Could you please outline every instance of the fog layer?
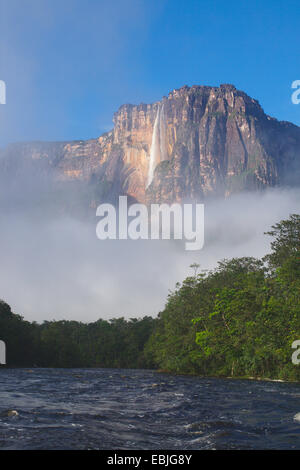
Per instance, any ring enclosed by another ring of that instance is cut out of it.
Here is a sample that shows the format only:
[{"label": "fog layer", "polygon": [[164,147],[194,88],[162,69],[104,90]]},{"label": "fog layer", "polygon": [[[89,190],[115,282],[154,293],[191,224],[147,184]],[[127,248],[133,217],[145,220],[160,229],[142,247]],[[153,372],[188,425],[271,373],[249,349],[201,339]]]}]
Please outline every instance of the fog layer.
[{"label": "fog layer", "polygon": [[205,205],[205,244],[201,251],[186,251],[183,243],[176,241],[145,241],[119,240],[101,241],[96,237],[97,217],[87,221],[68,216],[65,212],[58,216],[47,210],[33,211],[18,209],[1,210],[0,251],[1,268],[0,275],[0,297],[10,304],[15,312],[23,315],[25,319],[39,321],[57,319],[79,320],[87,322],[121,316],[138,317],[145,315],[156,315],[164,306],[169,290],[174,288],[176,282],[193,273],[189,266],[194,262],[200,263],[202,269],[214,268],[218,261],[225,258],[248,256],[262,257],[269,249],[270,238],[263,233],[273,224],[293,213],[299,212],[300,190],[276,190],[260,193],[247,193],[234,196],[226,200],[211,201]]}]

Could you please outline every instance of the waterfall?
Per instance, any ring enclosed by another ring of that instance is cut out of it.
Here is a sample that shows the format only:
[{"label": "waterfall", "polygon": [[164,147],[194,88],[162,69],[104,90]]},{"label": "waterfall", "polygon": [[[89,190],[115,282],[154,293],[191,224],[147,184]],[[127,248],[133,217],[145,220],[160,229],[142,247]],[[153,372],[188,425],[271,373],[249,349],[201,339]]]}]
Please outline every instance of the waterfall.
[{"label": "waterfall", "polygon": [[166,136],[166,128],[164,116],[164,103],[161,107],[160,104],[158,107],[153,130],[151,147],[150,152],[149,166],[148,175],[147,188],[149,187],[153,179],[155,169],[157,164],[162,161],[167,159]]},{"label": "waterfall", "polygon": [[158,154],[160,151],[160,106],[159,104],[158,108],[155,121],[153,130],[151,147],[150,152],[150,157],[148,175],[148,179],[147,186],[148,188],[152,181],[153,180],[154,172],[158,159]]},{"label": "waterfall", "polygon": [[160,161],[166,160],[167,159],[166,140],[166,131],[164,115],[164,105],[163,103],[160,113],[160,122],[159,126],[160,140]]}]

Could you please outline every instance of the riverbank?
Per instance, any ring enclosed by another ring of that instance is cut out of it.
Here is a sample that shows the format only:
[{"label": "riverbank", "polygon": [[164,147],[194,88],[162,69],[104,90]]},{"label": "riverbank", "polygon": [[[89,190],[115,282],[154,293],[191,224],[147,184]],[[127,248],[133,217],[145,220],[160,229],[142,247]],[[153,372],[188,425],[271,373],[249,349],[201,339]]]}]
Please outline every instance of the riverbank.
[{"label": "riverbank", "polygon": [[270,382],[287,383],[291,383],[300,384],[300,381],[294,380],[273,379],[265,377],[243,376],[229,376],[203,375],[199,375],[195,373],[191,373],[177,372],[169,371],[165,369],[159,369],[155,372],[162,374],[168,374],[178,376],[182,375],[183,376],[187,376],[203,378],[223,379],[236,380],[246,380],[259,381]]}]

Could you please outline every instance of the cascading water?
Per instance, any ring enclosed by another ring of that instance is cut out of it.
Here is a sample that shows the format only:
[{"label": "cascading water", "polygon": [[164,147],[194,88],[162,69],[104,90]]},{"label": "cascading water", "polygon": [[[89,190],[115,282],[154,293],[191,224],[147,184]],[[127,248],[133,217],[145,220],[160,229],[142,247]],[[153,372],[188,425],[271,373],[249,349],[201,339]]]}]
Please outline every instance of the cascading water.
[{"label": "cascading water", "polygon": [[160,138],[159,140],[160,128],[159,124],[160,118],[160,107],[159,105],[157,112],[153,130],[151,147],[150,152],[150,157],[148,174],[148,178],[147,187],[149,187],[153,179],[155,167],[156,167],[157,159],[157,155],[160,150]]},{"label": "cascading water", "polygon": [[166,134],[164,114],[164,103],[161,107],[159,104],[157,111],[153,130],[151,147],[150,152],[149,167],[148,174],[147,189],[152,182],[156,165],[167,158],[166,143]]},{"label": "cascading water", "polygon": [[160,113],[160,122],[159,126],[160,140],[160,161],[166,160],[167,159],[166,140],[166,129],[164,115],[164,105],[163,103]]}]

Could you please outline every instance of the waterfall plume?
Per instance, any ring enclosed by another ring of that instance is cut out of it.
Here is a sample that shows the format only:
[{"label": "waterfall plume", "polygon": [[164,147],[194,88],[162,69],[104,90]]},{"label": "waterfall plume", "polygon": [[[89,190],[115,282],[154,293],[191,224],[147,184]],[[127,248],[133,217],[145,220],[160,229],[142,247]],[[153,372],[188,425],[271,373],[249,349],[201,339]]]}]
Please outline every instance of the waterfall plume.
[{"label": "waterfall plume", "polygon": [[159,125],[160,148],[160,161],[166,160],[167,158],[166,139],[166,129],[164,115],[164,104],[163,104],[160,112]]},{"label": "waterfall plume", "polygon": [[149,187],[153,179],[155,169],[157,164],[167,158],[166,141],[166,134],[164,114],[164,104],[161,106],[160,104],[158,107],[153,129],[152,140],[150,152],[149,167],[148,173],[147,188]]},{"label": "waterfall plume", "polygon": [[151,147],[150,152],[149,169],[148,174],[148,178],[147,187],[149,187],[153,179],[154,173],[155,168],[157,163],[157,155],[159,151],[160,153],[160,140],[159,136],[160,132],[160,128],[159,124],[160,118],[160,106],[159,104],[157,111],[156,117],[153,130]]}]

